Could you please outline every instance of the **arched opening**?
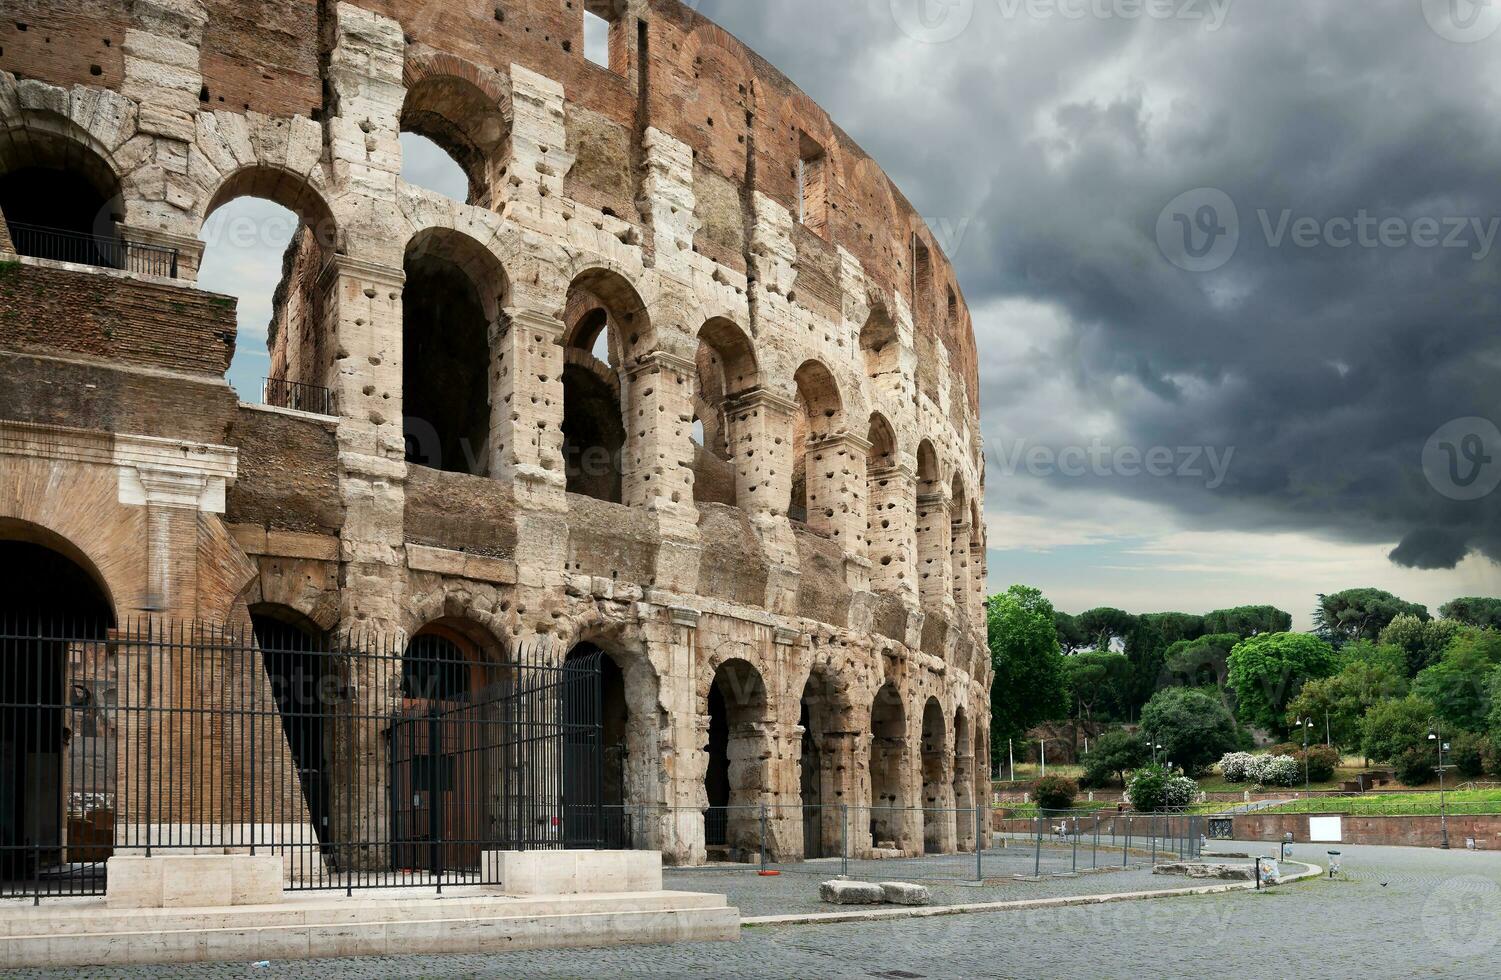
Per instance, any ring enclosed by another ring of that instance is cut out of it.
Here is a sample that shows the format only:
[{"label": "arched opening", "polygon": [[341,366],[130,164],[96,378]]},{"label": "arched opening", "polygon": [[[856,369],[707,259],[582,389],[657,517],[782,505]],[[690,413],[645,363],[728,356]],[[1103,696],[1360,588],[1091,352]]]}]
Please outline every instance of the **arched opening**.
[{"label": "arched opening", "polygon": [[466,621],[447,619],[426,626],[408,642],[401,660],[400,709],[387,732],[390,771],[392,856],[395,869],[420,869],[434,873],[476,868],[482,853],[499,832],[495,801],[503,796],[500,719],[495,688],[503,676],[499,660],[483,630]]},{"label": "arched opening", "polygon": [[570,287],[565,314],[564,416],[563,437],[567,491],[612,503],[623,502],[628,433],[624,422],[627,394],[623,389],[623,366],[647,341],[650,321],[636,291],[618,274],[594,269],[577,277]]},{"label": "arched opening", "polygon": [[769,701],[761,674],[744,660],[730,660],[719,666],[707,696],[708,730],[708,763],[704,780],[709,809],[705,812],[705,842],[710,851],[728,859],[746,859],[760,850],[760,803],[764,798],[764,767],[760,764]]},{"label": "arched opening", "polygon": [[695,499],[736,505],[738,501],[737,455],[749,452],[746,436],[736,431],[736,418],[732,407],[738,397],[760,383],[753,345],[740,327],[726,318],[710,319],[700,330],[696,362],[695,419],[702,432],[695,454]]},{"label": "arched opening", "polygon": [[[0,207],[14,250],[21,255],[109,268],[129,268],[131,256],[117,237],[117,223],[124,218],[118,178],[108,163],[86,143],[49,130],[32,128],[0,134]],[[133,271],[154,271],[160,275],[173,275],[170,269],[153,270],[138,268]]]},{"label": "arched opening", "polygon": [[958,844],[961,850],[972,848],[975,844],[977,823],[973,816],[967,816],[964,811],[975,809],[975,793],[974,748],[967,713],[960,707],[955,711],[954,728],[954,739],[953,790]]},{"label": "arched opening", "polygon": [[0,725],[0,884],[26,882],[41,888],[77,889],[80,879],[96,877],[113,848],[116,742],[110,716],[117,689],[114,661],[105,641],[115,622],[111,602],[94,567],[69,542],[33,526],[0,520]]},{"label": "arched opening", "polygon": [[565,762],[564,799],[569,812],[565,820],[570,840],[602,841],[607,848],[620,849],[631,846],[631,828],[626,808],[631,726],[634,722],[627,698],[625,675],[615,658],[594,643],[577,643],[564,662],[596,673],[598,685],[589,685],[593,706],[576,714],[578,718],[588,718],[599,727],[598,746],[581,743]]},{"label": "arched opening", "polygon": [[859,339],[866,376],[877,383],[887,379],[900,382],[901,373],[899,336],[895,325],[883,306],[874,307],[861,331]]},{"label": "arched opening", "polygon": [[868,508],[866,538],[873,566],[872,585],[878,591],[898,591],[904,587],[911,588],[911,499],[898,459],[894,429],[882,414],[872,413],[867,436],[870,445],[866,468]]},{"label": "arched opening", "polygon": [[838,498],[836,465],[824,443],[837,433],[843,423],[843,405],[837,383],[828,368],[816,359],[802,364],[795,375],[797,399],[800,410],[794,420],[793,443],[793,482],[788,514],[791,520],[805,522],[810,529],[832,536],[836,529],[836,515],[844,505]]},{"label": "arched opening", "polygon": [[337,249],[337,227],[326,201],[302,176],[258,165],[235,172],[220,185],[206,210],[199,237],[205,243],[197,275],[199,288],[232,296],[237,300],[237,336],[228,379],[244,401],[261,399],[273,406],[329,414],[333,410],[327,393],[337,354],[318,283],[327,256]]},{"label": "arched opening", "polygon": [[840,784],[840,774],[845,768],[840,762],[832,738],[840,732],[840,722],[847,712],[847,705],[830,672],[816,666],[805,684],[801,698],[799,724],[803,731],[800,750],[800,796],[803,809],[803,855],[807,858],[837,856],[843,852],[843,817],[838,805],[844,801]]},{"label": "arched opening", "polygon": [[957,473],[952,481],[950,510],[951,516],[952,588],[956,612],[961,615],[968,615],[970,608],[970,592],[971,586],[969,573],[971,536],[970,511],[964,483]]},{"label": "arched opening", "polygon": [[903,849],[908,842],[905,827],[907,821],[906,772],[907,745],[906,716],[900,692],[894,683],[888,682],[878,692],[872,704],[869,770],[871,790],[870,832],[873,846],[878,849]]},{"label": "arched opening", "polygon": [[949,553],[951,532],[949,524],[947,503],[941,481],[936,451],[928,440],[923,440],[918,447],[917,500],[917,527],[916,532],[919,584],[922,604],[930,609],[941,606],[948,591],[951,574]]},{"label": "arched opening", "polygon": [[[452,75],[434,74],[409,85],[400,120],[403,154],[403,179],[475,206],[489,208],[495,204],[509,153],[510,128],[497,100],[468,80]],[[461,174],[463,187],[453,178]]]},{"label": "arched opening", "polygon": [[340,674],[335,668],[335,658],[325,632],[297,612],[282,606],[258,605],[250,609],[253,634],[263,662],[313,827],[320,844],[331,844],[332,771],[329,721],[332,707],[337,701]]},{"label": "arched opening", "polygon": [[924,848],[927,853],[944,853],[948,850],[954,815],[946,801],[946,730],[941,706],[936,698],[929,698],[925,705],[922,726],[921,758],[924,806]]},{"label": "arched opening", "polygon": [[507,289],[505,274],[492,254],[468,235],[444,229],[430,229],[416,235],[408,245],[404,266],[406,279],[402,295],[403,321],[403,411],[407,463],[444,471],[486,476],[491,459],[490,437],[492,414],[490,383],[492,325],[497,322]]}]

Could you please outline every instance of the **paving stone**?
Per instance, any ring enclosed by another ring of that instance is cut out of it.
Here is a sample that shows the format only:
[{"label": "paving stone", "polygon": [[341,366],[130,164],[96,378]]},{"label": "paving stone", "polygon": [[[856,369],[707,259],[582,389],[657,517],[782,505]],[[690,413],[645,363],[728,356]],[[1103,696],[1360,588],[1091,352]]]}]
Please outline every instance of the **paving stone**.
[{"label": "paving stone", "polygon": [[885,901],[885,893],[882,886],[866,882],[834,880],[821,882],[819,888],[821,900],[826,903],[841,905],[865,905],[880,904]]}]

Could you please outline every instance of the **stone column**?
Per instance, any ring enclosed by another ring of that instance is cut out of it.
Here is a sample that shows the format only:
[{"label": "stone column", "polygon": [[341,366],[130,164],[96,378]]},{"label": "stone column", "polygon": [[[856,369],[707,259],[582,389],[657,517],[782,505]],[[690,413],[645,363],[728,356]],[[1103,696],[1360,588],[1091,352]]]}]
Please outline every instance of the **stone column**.
[{"label": "stone column", "polygon": [[949,508],[947,497],[941,491],[917,496],[918,575],[921,600],[925,609],[952,616],[953,601],[951,584],[952,574]]},{"label": "stone column", "polygon": [[490,451],[493,478],[514,483],[519,505],[534,509],[564,510],[566,485],[562,431],[564,402],[562,337],[566,326],[560,319],[520,305],[504,310],[492,344],[492,415]]},{"label": "stone column", "polygon": [[696,364],[671,352],[660,350],[643,355],[624,369],[626,446],[623,501],[627,506],[647,508],[669,518],[696,525],[697,511],[693,501],[694,471],[694,448],[691,432]]},{"label": "stone column", "polygon": [[793,477],[792,441],[793,421],[799,409],[797,403],[762,387],[741,394],[725,404],[729,449],[736,472],[738,502],[758,532],[770,565],[766,606],[771,612],[784,614],[796,611],[798,572],[797,547],[787,516]]},{"label": "stone column", "polygon": [[914,600],[917,595],[917,569],[915,553],[916,523],[915,473],[904,463],[868,472],[868,525],[867,536],[872,563],[871,586],[875,591],[895,593]]},{"label": "stone column", "polygon": [[806,453],[806,484],[808,523],[811,528],[826,534],[839,545],[846,554],[864,560],[866,553],[866,495],[867,491],[866,462],[871,445],[867,439],[848,433],[840,433],[820,439],[809,436]]},{"label": "stone column", "polygon": [[972,622],[983,626],[986,621],[986,604],[988,589],[988,564],[983,534],[972,530],[970,549],[971,590],[970,603]]},{"label": "stone column", "polygon": [[667,864],[701,864],[706,858],[703,811],[707,804],[705,785],[709,718],[698,714],[696,688],[699,613],[695,610],[675,608],[668,611],[669,624],[666,632],[663,657],[653,659],[659,664],[660,702],[667,715],[667,725],[660,737],[665,805],[653,828]]},{"label": "stone column", "polygon": [[505,217],[522,225],[553,235],[566,236],[565,217],[568,213],[563,188],[565,176],[573,166],[575,156],[567,151],[566,113],[563,84],[515,64],[511,64],[512,107],[511,159],[504,185],[500,188],[499,207]]},{"label": "stone column", "polygon": [[972,613],[972,588],[970,578],[971,540],[971,528],[967,514],[961,514],[951,525],[952,590],[955,613],[959,619],[969,619]]}]

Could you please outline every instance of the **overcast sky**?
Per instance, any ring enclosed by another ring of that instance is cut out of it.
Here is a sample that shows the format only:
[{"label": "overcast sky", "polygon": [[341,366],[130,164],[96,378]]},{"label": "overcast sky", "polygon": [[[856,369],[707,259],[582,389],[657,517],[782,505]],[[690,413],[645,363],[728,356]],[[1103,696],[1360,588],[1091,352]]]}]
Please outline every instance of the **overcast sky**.
[{"label": "overcast sky", "polygon": [[[1110,604],[1141,612],[1274,602],[1307,626],[1317,593],[1373,584],[1434,607],[1457,595],[1501,593],[1501,432],[1501,310],[1501,8],[1437,0],[704,0],[695,5],[790,75],[877,159],[930,222],[956,265],[977,326],[987,454],[991,588],[1033,583],[1068,611]],[[242,307],[246,331],[263,337],[270,290],[260,308]],[[415,165],[440,182],[444,167],[424,154]]]}]

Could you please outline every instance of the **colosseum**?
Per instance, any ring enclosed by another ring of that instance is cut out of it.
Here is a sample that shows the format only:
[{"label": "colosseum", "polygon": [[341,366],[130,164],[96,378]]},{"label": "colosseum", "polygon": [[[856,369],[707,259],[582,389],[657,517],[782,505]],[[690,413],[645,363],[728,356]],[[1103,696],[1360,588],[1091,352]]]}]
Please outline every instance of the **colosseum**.
[{"label": "colosseum", "polygon": [[[684,865],[751,854],[898,856],[972,849],[988,778],[991,668],[985,633],[985,544],[976,342],[955,273],[928,227],[881,169],[818,106],[755,52],[678,0],[8,0],[0,44],[0,630],[17,645],[44,611],[79,634],[36,642],[2,676],[6,877],[38,872],[10,850],[79,861],[94,807],[108,811],[117,848],[127,827],[292,823],[312,827],[329,866],[358,863],[338,851],[340,834],[359,835],[368,866],[412,866],[399,842],[507,840],[484,787],[525,785],[530,838],[569,831],[546,807],[588,804],[606,816],[582,837],[596,845],[653,849]],[[225,377],[236,345],[236,300],[197,288],[209,216],[238,197],[267,198],[301,219],[275,297],[265,392],[236,392]],[[498,680],[590,661],[593,711],[575,733],[541,697],[525,703],[555,741],[529,754],[518,735],[471,766],[465,724]],[[403,132],[433,140],[465,171],[468,200],[456,201],[403,180]],[[298,650],[331,651],[313,710],[292,711],[273,667]],[[445,768],[416,766],[398,744],[437,703],[466,705],[421,737]],[[393,826],[440,795],[469,817],[407,833]],[[148,751],[126,763],[80,764],[78,746],[102,739]],[[216,724],[172,729],[170,707],[210,713]],[[586,20],[609,34],[606,53],[586,51]],[[479,847],[443,851],[450,866],[474,861]],[[423,700],[410,686],[421,676],[445,689]],[[587,779],[568,772],[578,755],[594,759]],[[252,637],[248,661],[228,636]]]}]

